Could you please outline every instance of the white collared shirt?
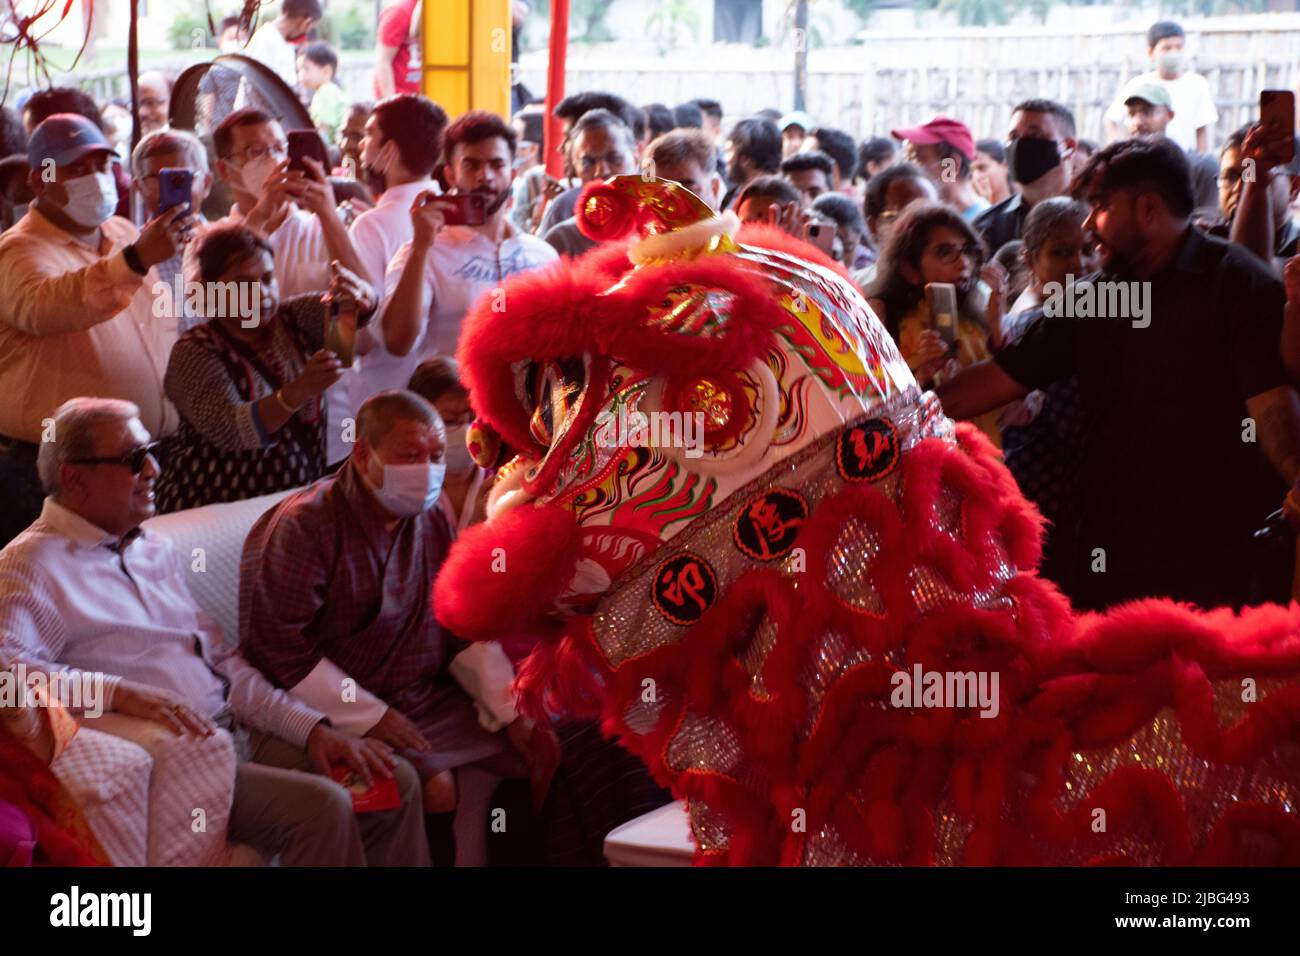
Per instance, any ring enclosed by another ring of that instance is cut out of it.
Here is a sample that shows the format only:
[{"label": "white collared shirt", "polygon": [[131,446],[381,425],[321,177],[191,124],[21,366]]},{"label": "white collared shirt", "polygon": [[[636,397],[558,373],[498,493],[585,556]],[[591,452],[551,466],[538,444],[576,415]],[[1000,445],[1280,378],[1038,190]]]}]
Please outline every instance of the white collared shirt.
[{"label": "white collared shirt", "polygon": [[239,722],[301,746],[323,715],[273,685],[222,638],[222,634],[191,597],[180,556],[168,538],[143,529],[120,542],[78,514],[47,497],[40,518],[0,552],[0,667],[19,660],[32,669],[103,673],[108,693],[123,679],[171,691],[196,710],[215,719],[228,710]]},{"label": "white collared shirt", "polygon": [[[375,323],[382,319],[385,296],[385,276],[389,264],[402,246],[411,241],[413,230],[409,211],[416,197],[425,192],[441,193],[438,184],[429,179],[388,188],[380,196],[375,207],[359,215],[350,230],[354,246],[367,272],[367,278],[380,298],[380,304],[375,314]],[[372,349],[358,359],[350,378],[349,395],[350,405],[344,414],[355,416],[366,399],[383,390],[405,388],[420,358],[414,349],[405,356],[393,356],[383,345],[382,328],[376,327],[368,332],[373,342]],[[332,423],[334,409],[331,404]]]}]

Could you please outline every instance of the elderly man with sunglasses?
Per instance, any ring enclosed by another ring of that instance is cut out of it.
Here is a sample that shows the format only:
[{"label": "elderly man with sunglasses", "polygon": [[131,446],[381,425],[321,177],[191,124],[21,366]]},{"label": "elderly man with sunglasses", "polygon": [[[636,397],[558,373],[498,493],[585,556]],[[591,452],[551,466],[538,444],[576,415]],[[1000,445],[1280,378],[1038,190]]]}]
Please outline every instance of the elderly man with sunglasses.
[{"label": "elderly man with sunglasses", "polygon": [[[322,714],[273,686],[230,645],[191,597],[181,556],[167,539],[140,527],[154,512],[154,483],[159,474],[152,443],[134,404],[114,399],[77,398],[55,411],[50,439],[39,449],[38,468],[48,495],[40,517],[0,553],[0,660],[23,660],[29,667],[104,680],[107,713],[93,721],[98,729],[129,738],[152,754],[150,865],[183,859],[195,803],[159,800],[160,778],[191,779],[195,774],[195,749],[230,739],[237,758],[232,775],[210,781],[213,800],[201,807],[210,818],[229,816],[230,840],[251,845],[292,865],[427,865],[420,783],[413,768],[382,743],[337,731]],[[342,764],[365,779],[396,778],[400,807],[357,816],[347,789],[321,775]],[[221,770],[204,761],[203,772],[217,779]],[[153,831],[160,827],[172,840],[158,840]]]}]

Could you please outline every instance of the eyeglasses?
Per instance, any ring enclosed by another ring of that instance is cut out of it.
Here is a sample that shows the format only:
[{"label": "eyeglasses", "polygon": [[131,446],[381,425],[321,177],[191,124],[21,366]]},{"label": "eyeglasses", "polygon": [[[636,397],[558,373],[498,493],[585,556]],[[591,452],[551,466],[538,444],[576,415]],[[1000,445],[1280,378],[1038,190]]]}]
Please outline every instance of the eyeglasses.
[{"label": "eyeglasses", "polygon": [[269,155],[280,160],[287,155],[287,146],[283,143],[277,143],[269,146],[258,144],[251,145],[229,154],[233,157],[241,157],[245,163],[257,161]]},{"label": "eyeglasses", "polygon": [[960,257],[964,256],[976,262],[980,256],[980,247],[974,243],[968,243],[961,245],[954,243],[941,243],[927,251],[945,265],[955,264]]},{"label": "eyeglasses", "polygon": [[94,465],[101,464],[116,464],[128,467],[132,475],[138,475],[143,470],[146,460],[152,458],[157,465],[156,452],[162,442],[156,441],[141,446],[137,446],[122,456],[86,458],[71,460],[70,464]]}]

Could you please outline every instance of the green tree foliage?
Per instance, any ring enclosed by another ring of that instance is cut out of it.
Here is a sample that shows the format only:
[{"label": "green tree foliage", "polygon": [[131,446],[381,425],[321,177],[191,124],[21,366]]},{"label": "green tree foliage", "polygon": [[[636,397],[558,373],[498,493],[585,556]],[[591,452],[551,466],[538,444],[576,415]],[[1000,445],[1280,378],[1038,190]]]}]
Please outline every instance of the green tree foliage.
[{"label": "green tree foliage", "polygon": [[207,16],[202,3],[189,2],[178,7],[166,33],[171,48],[177,50],[193,50],[197,37],[205,46],[215,46],[215,40],[209,35]]}]

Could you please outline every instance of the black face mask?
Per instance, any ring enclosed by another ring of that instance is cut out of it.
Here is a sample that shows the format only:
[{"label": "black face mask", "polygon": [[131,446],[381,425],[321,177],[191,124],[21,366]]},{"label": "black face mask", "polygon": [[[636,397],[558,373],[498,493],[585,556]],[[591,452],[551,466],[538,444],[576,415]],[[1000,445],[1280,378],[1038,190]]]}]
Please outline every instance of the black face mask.
[{"label": "black face mask", "polygon": [[1006,148],[1006,155],[1011,177],[1015,181],[1023,185],[1031,184],[1062,163],[1062,159],[1056,143],[1052,140],[1038,137],[1021,137],[1011,141]]}]

